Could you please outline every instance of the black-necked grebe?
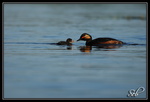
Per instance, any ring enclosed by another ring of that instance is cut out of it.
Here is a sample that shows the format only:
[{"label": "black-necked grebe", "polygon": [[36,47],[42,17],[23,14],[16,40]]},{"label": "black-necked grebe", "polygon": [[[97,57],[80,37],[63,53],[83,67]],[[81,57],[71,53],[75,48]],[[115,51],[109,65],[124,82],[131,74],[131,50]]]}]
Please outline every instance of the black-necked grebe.
[{"label": "black-necked grebe", "polygon": [[89,46],[98,46],[100,44],[125,44],[125,43],[116,39],[110,38],[104,37],[106,38],[97,38],[93,40],[92,41],[92,36],[90,34],[84,33],[83,33],[77,41],[84,40],[82,41],[86,41],[86,45]]},{"label": "black-necked grebe", "polygon": [[69,38],[65,41],[61,41],[56,44],[58,45],[72,45],[72,44],[74,41],[70,38]]}]

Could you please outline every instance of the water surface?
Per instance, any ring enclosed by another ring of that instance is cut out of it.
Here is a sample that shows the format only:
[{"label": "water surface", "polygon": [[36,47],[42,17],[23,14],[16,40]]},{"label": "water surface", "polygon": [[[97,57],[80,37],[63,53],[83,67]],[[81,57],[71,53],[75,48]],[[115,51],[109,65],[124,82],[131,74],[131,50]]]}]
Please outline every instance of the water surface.
[{"label": "water surface", "polygon": [[[146,4],[4,4],[4,98],[128,98],[147,98],[146,90],[135,97],[127,97],[128,91],[131,89],[136,89],[142,86],[146,89]],[[92,47],[91,51],[85,46],[85,42],[81,41],[79,42],[75,42],[73,46],[59,46],[50,43],[55,43],[59,41],[65,40],[70,37],[74,40],[78,39],[82,33],[90,33],[94,38],[101,37],[110,37],[118,39],[128,43],[138,43],[142,45],[126,45],[113,49]]]}]

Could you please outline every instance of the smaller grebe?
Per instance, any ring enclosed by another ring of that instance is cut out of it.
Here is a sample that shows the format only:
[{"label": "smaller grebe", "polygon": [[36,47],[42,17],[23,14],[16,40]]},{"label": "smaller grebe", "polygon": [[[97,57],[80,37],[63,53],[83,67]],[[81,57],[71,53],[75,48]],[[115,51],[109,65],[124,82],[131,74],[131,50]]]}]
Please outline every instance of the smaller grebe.
[{"label": "smaller grebe", "polygon": [[125,44],[125,43],[116,39],[110,38],[105,38],[107,37],[103,38],[97,38],[93,40],[92,41],[92,36],[90,34],[84,33],[83,33],[77,41],[81,40],[86,41],[86,45],[89,46],[98,46],[100,44],[106,44],[104,45],[111,44]]},{"label": "smaller grebe", "polygon": [[72,45],[72,44],[74,41],[70,38],[69,38],[65,41],[61,41],[56,44],[58,45]]}]

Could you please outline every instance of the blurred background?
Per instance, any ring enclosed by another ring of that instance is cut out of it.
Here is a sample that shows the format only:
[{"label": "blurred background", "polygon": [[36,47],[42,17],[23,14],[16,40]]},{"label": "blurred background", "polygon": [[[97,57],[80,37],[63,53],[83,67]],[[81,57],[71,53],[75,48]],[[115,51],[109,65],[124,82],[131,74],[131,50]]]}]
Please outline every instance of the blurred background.
[{"label": "blurred background", "polygon": [[[141,86],[146,88],[146,18],[146,11],[147,7],[146,3],[128,4],[122,4],[120,3],[116,4],[106,3],[88,4],[58,3],[52,4],[48,3],[44,4],[20,4],[22,3],[14,4],[3,3],[4,41],[4,98],[127,98],[128,91],[131,89],[136,89]],[[59,41],[65,40],[69,37],[76,41],[82,33],[87,33],[91,34],[93,38],[102,37],[110,37],[118,39],[128,43],[137,43],[142,45],[127,45],[114,49],[108,49],[92,47],[90,50],[85,46],[85,42],[75,42],[74,45],[68,48],[68,46],[59,46],[45,43],[56,43]],[[133,98],[146,98],[146,89],[144,92]]]}]

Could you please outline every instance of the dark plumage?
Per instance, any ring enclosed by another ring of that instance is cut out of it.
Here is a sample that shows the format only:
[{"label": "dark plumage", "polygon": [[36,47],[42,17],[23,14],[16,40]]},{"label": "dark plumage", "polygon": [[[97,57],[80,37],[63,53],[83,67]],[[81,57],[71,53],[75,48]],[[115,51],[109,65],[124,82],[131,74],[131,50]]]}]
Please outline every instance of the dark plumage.
[{"label": "dark plumage", "polygon": [[65,41],[61,41],[56,44],[58,45],[72,45],[72,44],[74,41],[70,38],[69,38]]},{"label": "dark plumage", "polygon": [[123,44],[125,43],[121,41],[116,39],[107,37],[101,38],[97,38],[92,40],[92,36],[90,34],[84,33],[83,33],[77,41],[84,40],[82,41],[86,41],[86,45],[89,46],[98,46],[100,44]]}]

